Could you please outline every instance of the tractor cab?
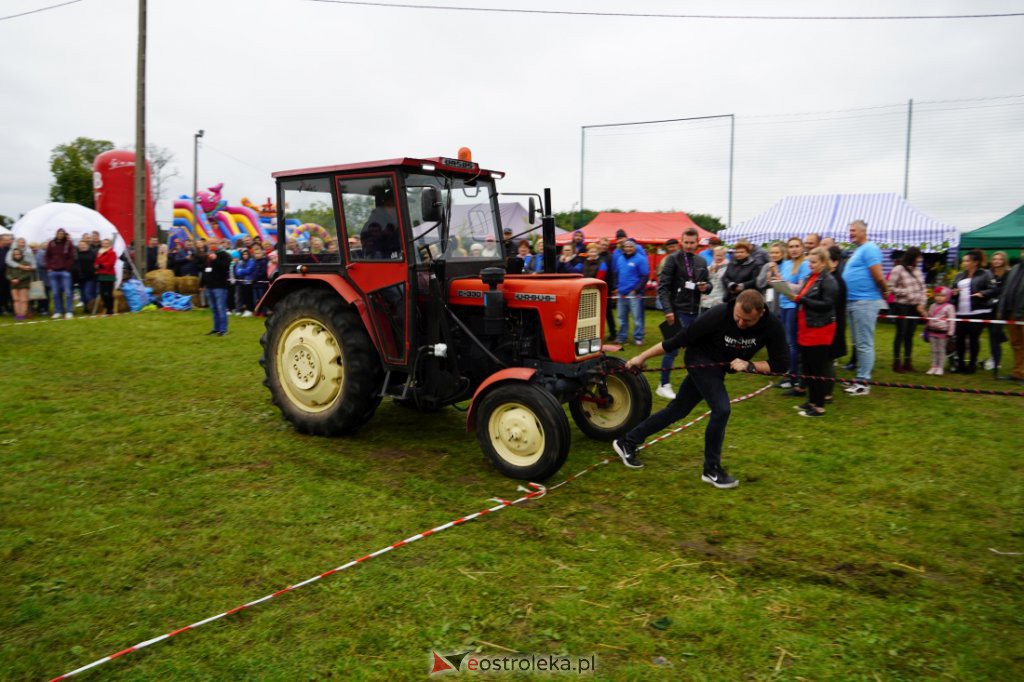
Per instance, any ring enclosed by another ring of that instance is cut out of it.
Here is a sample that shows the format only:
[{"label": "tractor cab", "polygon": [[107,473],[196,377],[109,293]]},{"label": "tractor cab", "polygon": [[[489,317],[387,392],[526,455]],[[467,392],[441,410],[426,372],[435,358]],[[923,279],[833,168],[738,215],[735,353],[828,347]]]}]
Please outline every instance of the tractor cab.
[{"label": "tractor cab", "polygon": [[[496,183],[505,174],[480,168],[463,149],[458,158],[407,158],[276,172],[278,199],[278,273],[259,306],[268,313],[263,362],[273,400],[300,430],[326,435],[351,434],[369,420],[381,400],[388,397],[398,405],[432,411],[469,399],[467,426],[476,430],[482,447],[500,469],[517,478],[543,479],[559,468],[568,451],[569,429],[561,403],[567,403],[582,431],[605,440],[621,435],[650,412],[650,391],[645,381],[631,374],[609,372],[622,361],[606,356],[601,343],[607,288],[602,280],[553,273],[554,229],[549,192],[543,205],[547,273],[527,275],[508,274]],[[520,406],[511,412],[501,410],[509,400]],[[527,231],[533,230],[532,199]]]}]

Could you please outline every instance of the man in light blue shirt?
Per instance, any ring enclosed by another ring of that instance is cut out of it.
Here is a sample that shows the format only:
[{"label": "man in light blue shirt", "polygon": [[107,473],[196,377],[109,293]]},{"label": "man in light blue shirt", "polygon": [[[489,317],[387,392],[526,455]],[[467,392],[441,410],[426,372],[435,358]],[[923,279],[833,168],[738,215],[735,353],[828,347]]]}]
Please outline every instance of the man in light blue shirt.
[{"label": "man in light blue shirt", "polygon": [[878,313],[885,306],[884,299],[888,292],[888,286],[882,271],[882,252],[876,244],[867,240],[867,224],[862,220],[856,220],[849,225],[851,243],[855,244],[855,250],[846,263],[842,276],[847,288],[847,310],[852,343],[857,351],[856,383],[844,389],[848,394],[856,396],[869,394],[870,390],[866,382],[870,380],[875,361],[874,338]]},{"label": "man in light blue shirt", "polygon": [[619,324],[618,341],[621,345],[626,343],[629,330],[629,319],[631,315],[634,322],[634,340],[637,345],[642,345],[644,337],[644,294],[650,272],[647,254],[639,248],[633,240],[627,238],[617,248],[613,257],[617,283]]}]

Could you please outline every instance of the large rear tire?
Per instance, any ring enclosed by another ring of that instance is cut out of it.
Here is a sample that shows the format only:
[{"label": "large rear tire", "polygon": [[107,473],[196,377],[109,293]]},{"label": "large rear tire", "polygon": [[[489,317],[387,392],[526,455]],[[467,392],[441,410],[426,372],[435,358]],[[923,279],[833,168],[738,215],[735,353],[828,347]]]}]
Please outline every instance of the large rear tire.
[{"label": "large rear tire", "polygon": [[496,386],[482,397],[476,416],[476,432],[482,450],[500,472],[511,478],[535,482],[545,480],[561,468],[567,457],[571,440],[568,420],[560,404],[550,393],[534,385],[518,382]]},{"label": "large rear tire", "polygon": [[[649,384],[643,376],[622,370],[625,364],[619,357],[607,357],[606,362],[607,375],[587,386],[581,395],[569,401],[570,412],[576,424],[584,434],[593,439],[609,442],[623,436],[650,415],[652,404],[652,396]],[[592,400],[603,400],[604,405]]]},{"label": "large rear tire", "polygon": [[270,391],[272,400],[287,420],[303,433],[326,436],[352,434],[369,421],[380,402],[379,390],[383,372],[377,353],[357,313],[334,294],[322,290],[303,289],[290,294],[275,305],[273,314],[267,318],[266,329],[261,338],[263,349],[264,384]]}]

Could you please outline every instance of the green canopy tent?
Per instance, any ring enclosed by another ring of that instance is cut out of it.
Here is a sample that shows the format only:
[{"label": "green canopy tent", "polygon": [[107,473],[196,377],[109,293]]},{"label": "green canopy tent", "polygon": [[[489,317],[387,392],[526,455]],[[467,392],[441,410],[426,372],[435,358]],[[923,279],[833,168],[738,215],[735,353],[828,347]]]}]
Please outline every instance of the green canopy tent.
[{"label": "green canopy tent", "polygon": [[992,223],[961,235],[959,246],[961,252],[972,249],[980,249],[988,251],[1000,250],[1009,252],[1011,259],[1024,244],[1024,205],[1009,214]]}]

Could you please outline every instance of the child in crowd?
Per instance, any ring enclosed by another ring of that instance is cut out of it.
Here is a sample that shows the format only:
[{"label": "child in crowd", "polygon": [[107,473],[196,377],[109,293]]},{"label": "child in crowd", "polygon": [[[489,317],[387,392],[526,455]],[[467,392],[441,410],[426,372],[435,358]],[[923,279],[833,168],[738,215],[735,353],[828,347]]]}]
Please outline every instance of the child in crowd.
[{"label": "child in crowd", "polygon": [[926,330],[931,346],[931,367],[925,374],[940,376],[944,374],[944,367],[948,340],[955,328],[956,309],[949,301],[951,292],[945,287],[936,287],[934,294],[935,301],[928,311],[928,320]]}]

